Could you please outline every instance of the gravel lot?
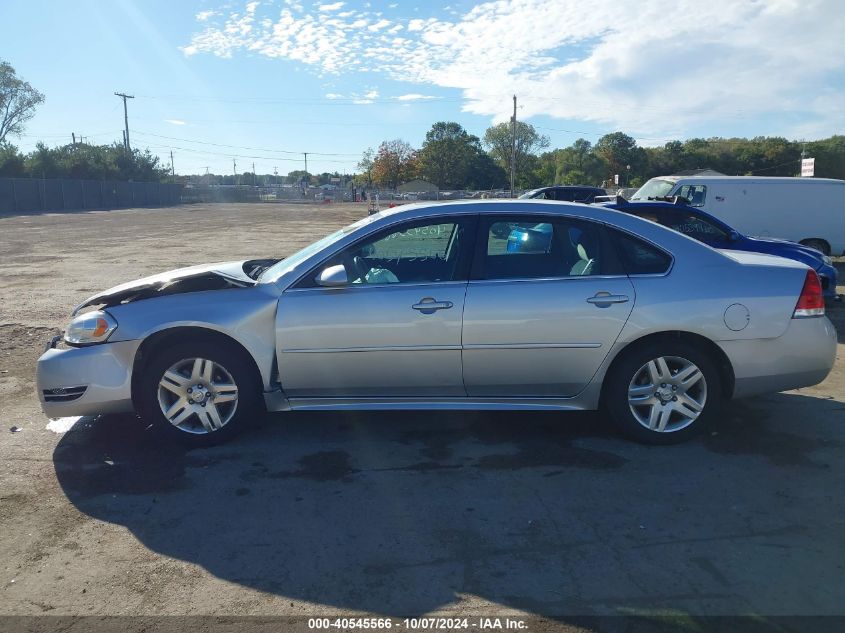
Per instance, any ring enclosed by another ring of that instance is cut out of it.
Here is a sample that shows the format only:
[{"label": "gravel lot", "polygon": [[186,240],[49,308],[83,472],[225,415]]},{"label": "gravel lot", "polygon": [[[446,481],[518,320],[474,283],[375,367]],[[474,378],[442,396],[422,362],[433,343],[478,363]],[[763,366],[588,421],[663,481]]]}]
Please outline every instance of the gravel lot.
[{"label": "gravel lot", "polygon": [[187,453],[156,445],[133,416],[83,418],[67,433],[49,431],[34,394],[34,365],[48,336],[64,325],[72,307],[95,291],[141,276],[194,263],[286,254],[367,213],[365,205],[266,205],[196,205],[191,207],[0,217],[0,614],[96,615],[369,613],[402,616],[436,612],[455,614],[537,614],[572,623],[574,616],[595,614],[784,615],[845,614],[845,311],[840,303],[827,306],[841,334],[837,364],[829,379],[818,387],[731,403],[711,433],[680,447],[643,447],[619,439],[598,414],[413,413],[268,415],[257,428],[230,445]]}]

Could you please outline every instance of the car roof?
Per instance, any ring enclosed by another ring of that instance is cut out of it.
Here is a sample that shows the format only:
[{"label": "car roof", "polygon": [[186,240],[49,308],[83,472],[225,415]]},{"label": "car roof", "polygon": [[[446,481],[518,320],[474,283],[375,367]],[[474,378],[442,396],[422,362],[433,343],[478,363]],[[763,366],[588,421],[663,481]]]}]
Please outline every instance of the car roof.
[{"label": "car roof", "polygon": [[360,224],[377,223],[381,225],[393,224],[398,221],[426,218],[439,215],[484,213],[489,214],[556,214],[603,222],[641,234],[651,232],[656,226],[660,234],[676,232],[631,214],[616,209],[611,206],[570,202],[533,199],[493,199],[491,200],[467,200],[444,202],[433,202],[429,201],[393,207],[363,219]]},{"label": "car roof", "polygon": [[682,181],[686,181],[700,182],[704,184],[746,183],[785,184],[796,184],[802,186],[825,184],[845,185],[845,180],[826,178],[777,177],[773,176],[699,176],[691,175],[687,176],[669,175],[657,176],[649,180],[660,180],[669,181],[675,183]]}]

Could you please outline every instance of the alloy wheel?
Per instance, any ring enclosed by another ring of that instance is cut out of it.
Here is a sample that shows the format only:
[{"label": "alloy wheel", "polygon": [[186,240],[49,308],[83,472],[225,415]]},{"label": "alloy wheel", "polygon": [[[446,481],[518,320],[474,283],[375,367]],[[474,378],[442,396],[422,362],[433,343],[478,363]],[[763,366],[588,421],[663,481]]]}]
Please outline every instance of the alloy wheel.
[{"label": "alloy wheel", "polygon": [[628,387],[628,403],[631,412],[638,423],[649,430],[661,433],[669,433],[679,431],[691,425],[703,412],[707,399],[707,384],[704,375],[697,365],[686,359],[675,356],[662,356],[647,362],[636,371]]},{"label": "alloy wheel", "polygon": [[238,389],[230,373],[220,364],[210,360],[201,358],[182,359],[174,364],[163,374],[158,386],[158,401],[162,414],[175,427],[182,431],[195,434],[211,433],[224,427],[233,417],[237,408],[238,398]]}]

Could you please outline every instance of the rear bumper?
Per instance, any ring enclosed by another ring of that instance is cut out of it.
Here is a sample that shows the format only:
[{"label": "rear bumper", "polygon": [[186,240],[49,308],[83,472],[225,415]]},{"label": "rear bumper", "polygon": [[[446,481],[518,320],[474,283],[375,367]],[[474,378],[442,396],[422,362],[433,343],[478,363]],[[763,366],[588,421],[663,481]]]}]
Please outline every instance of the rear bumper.
[{"label": "rear bumper", "polygon": [[79,348],[57,349],[51,347],[38,359],[36,377],[37,393],[42,409],[47,416],[52,418],[70,416],[91,415],[132,411],[131,388],[131,371],[137,349],[141,341],[124,341]]},{"label": "rear bumper", "polygon": [[835,267],[831,266],[823,266],[817,270],[822,287],[824,297],[828,299],[832,299],[836,297],[837,293],[837,271]]},{"label": "rear bumper", "polygon": [[837,335],[834,327],[827,317],[792,319],[786,333],[774,339],[762,339],[727,341],[718,342],[733,366],[735,380],[733,396],[738,398],[811,386],[822,382],[830,372],[834,364],[837,345]]}]

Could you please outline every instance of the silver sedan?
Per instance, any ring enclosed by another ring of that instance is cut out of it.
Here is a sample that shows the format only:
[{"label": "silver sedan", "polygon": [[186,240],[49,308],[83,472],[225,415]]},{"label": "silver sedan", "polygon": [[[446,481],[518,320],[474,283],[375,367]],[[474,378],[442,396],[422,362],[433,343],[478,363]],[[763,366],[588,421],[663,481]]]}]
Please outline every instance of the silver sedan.
[{"label": "silver sedan", "polygon": [[797,262],[760,254],[717,250],[661,226],[618,211],[578,204],[523,200],[411,205],[373,215],[330,235],[283,260],[255,260],[195,266],[128,283],[93,296],[75,309],[64,336],[53,340],[38,362],[37,389],[45,413],[51,417],[136,411],[164,436],[198,446],[222,441],[244,428],[263,411],[424,409],[605,410],[627,436],[654,444],[678,441],[701,429],[724,399],[813,385],[823,380],[833,367],[837,334],[826,316],[817,273]]}]

